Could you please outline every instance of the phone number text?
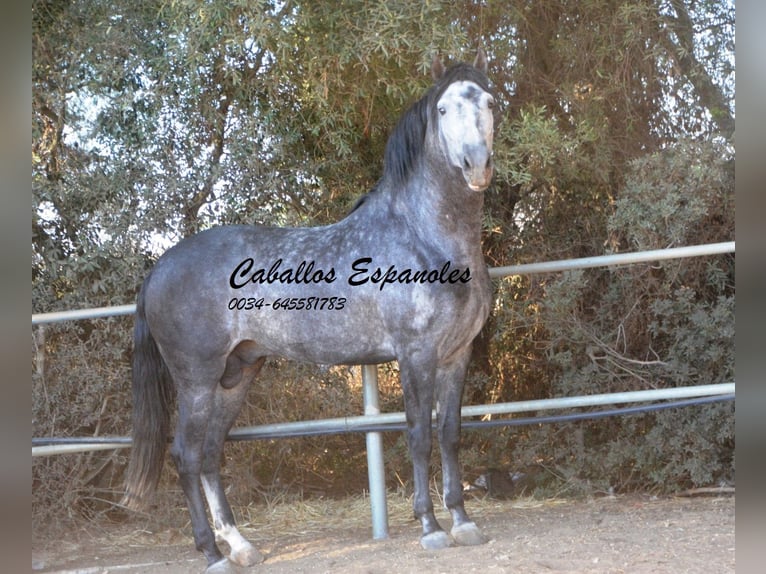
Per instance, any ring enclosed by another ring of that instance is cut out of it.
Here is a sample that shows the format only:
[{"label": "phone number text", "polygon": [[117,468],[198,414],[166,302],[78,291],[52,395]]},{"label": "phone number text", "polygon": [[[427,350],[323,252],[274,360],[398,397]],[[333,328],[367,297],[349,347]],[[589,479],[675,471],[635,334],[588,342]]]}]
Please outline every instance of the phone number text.
[{"label": "phone number text", "polygon": [[345,306],[347,299],[344,297],[325,297],[277,298],[270,302],[266,302],[264,298],[241,298],[235,297],[229,300],[228,305],[228,310],[261,310],[265,308],[269,308],[275,310],[286,310],[293,311],[305,310],[309,311],[334,310],[342,310]]}]

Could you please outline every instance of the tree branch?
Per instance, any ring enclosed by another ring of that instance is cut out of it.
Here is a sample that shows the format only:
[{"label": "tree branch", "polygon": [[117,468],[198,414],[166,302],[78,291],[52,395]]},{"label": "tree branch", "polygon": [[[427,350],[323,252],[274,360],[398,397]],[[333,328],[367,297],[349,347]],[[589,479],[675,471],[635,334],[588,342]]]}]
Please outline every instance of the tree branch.
[{"label": "tree branch", "polygon": [[[671,54],[679,68],[692,84],[702,105],[707,108],[723,136],[728,140],[733,136],[735,129],[735,122],[728,103],[722,91],[714,82],[694,54],[694,32],[692,20],[683,0],[669,0],[676,14],[675,19],[669,19],[668,39],[672,47]],[[675,33],[678,42],[674,43],[671,32]]]}]

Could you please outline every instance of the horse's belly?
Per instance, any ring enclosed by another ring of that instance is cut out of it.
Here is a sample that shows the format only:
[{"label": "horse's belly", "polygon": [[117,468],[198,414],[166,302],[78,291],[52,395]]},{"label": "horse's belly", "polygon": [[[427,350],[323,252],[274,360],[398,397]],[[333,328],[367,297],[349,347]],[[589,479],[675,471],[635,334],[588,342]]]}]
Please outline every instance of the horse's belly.
[{"label": "horse's belly", "polygon": [[368,312],[353,312],[354,305],[349,309],[312,308],[308,309],[271,309],[265,308],[256,316],[251,316],[241,323],[236,338],[254,340],[265,354],[279,356],[300,361],[322,364],[368,364],[386,362],[394,359],[394,342],[377,316]]}]

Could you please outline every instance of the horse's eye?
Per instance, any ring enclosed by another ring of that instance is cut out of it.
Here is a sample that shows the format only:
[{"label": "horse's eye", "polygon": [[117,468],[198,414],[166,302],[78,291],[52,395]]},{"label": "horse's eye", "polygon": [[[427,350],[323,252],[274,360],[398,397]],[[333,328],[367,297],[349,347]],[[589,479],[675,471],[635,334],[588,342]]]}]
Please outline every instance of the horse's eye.
[{"label": "horse's eye", "polygon": [[442,106],[438,108],[438,111],[440,115],[445,115],[446,113],[446,108]]}]

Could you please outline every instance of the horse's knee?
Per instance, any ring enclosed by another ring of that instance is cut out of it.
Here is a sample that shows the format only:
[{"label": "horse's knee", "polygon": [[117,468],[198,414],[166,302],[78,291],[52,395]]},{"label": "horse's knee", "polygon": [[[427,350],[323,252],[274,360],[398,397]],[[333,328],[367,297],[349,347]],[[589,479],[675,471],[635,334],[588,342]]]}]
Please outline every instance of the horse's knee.
[{"label": "horse's knee", "polygon": [[430,426],[426,427],[425,425],[413,425],[408,431],[408,439],[410,451],[414,459],[415,455],[429,457],[432,449],[432,439]]},{"label": "horse's knee", "polygon": [[437,433],[440,445],[442,449],[455,449],[459,448],[461,433],[461,422],[459,416],[449,416],[446,414],[442,414],[438,422]]}]

